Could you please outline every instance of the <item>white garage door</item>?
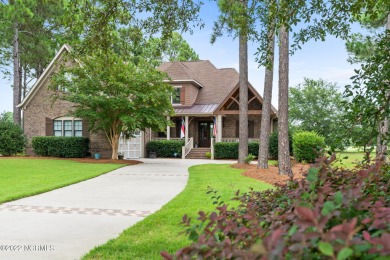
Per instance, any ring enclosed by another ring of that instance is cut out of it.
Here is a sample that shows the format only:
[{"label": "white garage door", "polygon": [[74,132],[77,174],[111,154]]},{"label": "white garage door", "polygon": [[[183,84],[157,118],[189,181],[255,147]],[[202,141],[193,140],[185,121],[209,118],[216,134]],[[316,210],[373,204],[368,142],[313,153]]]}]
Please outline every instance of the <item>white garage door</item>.
[{"label": "white garage door", "polygon": [[134,134],[134,137],[127,139],[122,136],[120,137],[119,146],[118,150],[119,154],[123,154],[125,159],[141,158],[142,154],[142,133],[143,132],[139,131]]}]

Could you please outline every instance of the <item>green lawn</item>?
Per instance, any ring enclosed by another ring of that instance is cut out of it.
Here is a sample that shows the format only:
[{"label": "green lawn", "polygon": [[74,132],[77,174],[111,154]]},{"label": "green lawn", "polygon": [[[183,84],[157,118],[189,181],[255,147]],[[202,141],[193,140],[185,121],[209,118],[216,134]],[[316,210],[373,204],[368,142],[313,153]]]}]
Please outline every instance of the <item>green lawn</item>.
[{"label": "green lawn", "polygon": [[247,191],[250,186],[257,190],[262,190],[273,187],[271,185],[253,180],[253,179],[241,176],[242,170],[232,168],[228,165],[214,165],[208,164],[206,165],[194,166],[189,169],[190,175],[189,180],[184,190],[177,196],[158,211],[126,230],[117,238],[109,241],[105,244],[94,249],[85,256],[84,259],[161,259],[160,252],[164,250],[170,252],[174,252],[190,243],[184,234],[178,235],[183,231],[183,227],[179,224],[184,214],[188,214],[192,217],[197,217],[197,212],[201,210],[208,212],[212,211],[216,206],[212,204],[211,195],[206,193],[209,186],[218,191],[226,203],[232,198],[236,190]]},{"label": "green lawn", "polygon": [[69,160],[40,159],[6,158],[0,158],[0,203],[9,201],[49,191],[95,177],[123,166],[122,164],[108,164],[86,163],[81,163]]},{"label": "green lawn", "polygon": [[[363,160],[364,154],[363,152],[339,152],[341,153],[337,153],[337,159],[340,159],[340,161],[338,161],[334,164],[337,166],[338,166],[351,169],[353,168],[359,163]],[[345,159],[344,160],[345,157],[349,157]]]}]

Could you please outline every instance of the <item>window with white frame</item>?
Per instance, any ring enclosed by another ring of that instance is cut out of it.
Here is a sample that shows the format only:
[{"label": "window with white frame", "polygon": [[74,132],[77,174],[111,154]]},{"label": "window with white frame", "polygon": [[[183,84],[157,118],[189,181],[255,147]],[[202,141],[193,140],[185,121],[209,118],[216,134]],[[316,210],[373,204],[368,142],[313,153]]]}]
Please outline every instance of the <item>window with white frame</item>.
[{"label": "window with white frame", "polygon": [[72,121],[74,122],[74,136],[79,137],[83,136],[82,135],[82,121],[80,120],[76,120]]},{"label": "window with white frame", "polygon": [[175,87],[174,90],[174,92],[171,98],[172,105],[173,104],[181,104],[181,98],[180,100],[181,94],[181,87]]},{"label": "window with white frame", "polygon": [[81,137],[82,135],[82,121],[81,119],[73,118],[67,118],[63,117],[65,118],[58,118],[53,121],[54,135],[54,136],[58,136],[73,137],[71,136]]}]

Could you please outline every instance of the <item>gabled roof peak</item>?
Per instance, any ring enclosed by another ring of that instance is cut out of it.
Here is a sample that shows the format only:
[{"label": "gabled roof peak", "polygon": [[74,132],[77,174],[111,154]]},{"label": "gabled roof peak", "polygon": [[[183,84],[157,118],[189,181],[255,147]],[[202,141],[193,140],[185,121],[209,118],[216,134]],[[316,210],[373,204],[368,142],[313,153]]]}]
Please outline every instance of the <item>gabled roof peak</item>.
[{"label": "gabled roof peak", "polygon": [[68,45],[64,44],[59,50],[55,56],[49,64],[44,70],[42,74],[37,80],[20,104],[17,105],[17,107],[21,107],[22,109],[27,106],[29,102],[38,90],[43,84],[44,83],[46,78],[49,76],[57,61],[60,60],[64,52],[70,52],[72,48]]}]

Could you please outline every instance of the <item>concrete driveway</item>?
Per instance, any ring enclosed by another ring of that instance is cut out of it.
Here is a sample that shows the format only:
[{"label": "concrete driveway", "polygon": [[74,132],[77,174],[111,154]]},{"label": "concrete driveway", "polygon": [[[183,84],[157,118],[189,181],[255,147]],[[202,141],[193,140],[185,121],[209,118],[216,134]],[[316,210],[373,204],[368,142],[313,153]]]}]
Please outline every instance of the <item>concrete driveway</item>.
[{"label": "concrete driveway", "polygon": [[125,229],[153,213],[183,190],[188,180],[188,167],[198,164],[209,163],[228,163],[224,161],[163,159],[143,159],[144,163],[137,165],[124,167],[90,180],[39,195],[6,203],[0,205],[0,259],[78,259],[96,246],[116,237]]}]

